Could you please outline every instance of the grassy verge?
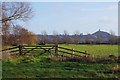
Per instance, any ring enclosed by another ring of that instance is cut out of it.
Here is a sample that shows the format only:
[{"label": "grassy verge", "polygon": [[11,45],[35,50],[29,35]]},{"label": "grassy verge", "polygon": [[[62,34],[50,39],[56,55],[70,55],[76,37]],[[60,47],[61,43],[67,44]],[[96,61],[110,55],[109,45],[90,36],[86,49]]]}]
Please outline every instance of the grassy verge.
[{"label": "grassy verge", "polygon": [[38,57],[33,57],[28,59],[20,57],[18,57],[19,59],[15,61],[11,59],[12,60],[9,60],[3,61],[3,66],[2,64],[3,70],[3,78],[114,78],[115,76],[111,70],[116,64],[117,63],[105,64],[93,64],[78,62],[56,62],[50,61],[48,57],[46,56],[40,56]]}]

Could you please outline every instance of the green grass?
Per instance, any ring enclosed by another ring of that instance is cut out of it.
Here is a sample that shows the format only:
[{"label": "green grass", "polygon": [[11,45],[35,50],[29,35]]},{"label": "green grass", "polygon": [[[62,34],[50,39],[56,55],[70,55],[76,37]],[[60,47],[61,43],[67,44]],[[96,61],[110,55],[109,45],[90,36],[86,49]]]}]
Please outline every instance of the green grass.
[{"label": "green grass", "polygon": [[119,55],[118,52],[118,45],[79,45],[71,44],[67,45],[64,44],[60,45],[59,46],[72,49],[72,48],[76,50],[83,51],[83,52],[86,51],[93,56],[96,56],[94,57],[99,56],[106,56],[113,55],[118,56]]},{"label": "green grass", "polygon": [[[76,62],[72,62],[66,61],[68,62],[51,61],[49,57],[51,56],[47,53],[42,55],[38,55],[44,50],[39,50],[37,51],[33,51],[29,54],[35,54],[34,57],[20,56],[15,56],[14,58],[10,58],[2,61],[2,71],[3,78],[113,78],[117,75],[112,73],[111,69],[118,64],[113,62],[111,63],[92,63]],[[118,46],[116,45],[74,45],[71,44],[67,45],[58,45],[60,46],[68,48],[74,48],[76,50],[82,51],[86,51],[92,55],[97,56],[107,56],[111,54],[116,55],[117,57],[118,53]],[[120,73],[119,74],[120,76]]]},{"label": "green grass", "polygon": [[11,60],[7,61],[3,61],[3,78],[111,78],[115,76],[110,72],[110,70],[111,68],[116,65],[115,63],[107,64],[91,64],[75,62],[56,62],[48,61],[50,60],[46,57],[48,56],[41,56],[37,57],[34,57],[30,59],[21,58],[19,59],[21,60],[16,62]]}]

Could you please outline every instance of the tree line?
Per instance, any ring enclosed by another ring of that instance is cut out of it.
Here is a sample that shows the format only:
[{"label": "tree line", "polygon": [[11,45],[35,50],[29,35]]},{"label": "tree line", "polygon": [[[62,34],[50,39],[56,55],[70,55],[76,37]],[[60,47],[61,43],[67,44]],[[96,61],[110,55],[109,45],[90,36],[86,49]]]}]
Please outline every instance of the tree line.
[{"label": "tree line", "polygon": [[[33,12],[31,7],[29,3],[25,2],[26,3],[22,2],[11,2],[13,3],[6,2],[2,2],[4,3],[0,4],[0,10],[2,13],[0,19],[0,29],[2,29],[2,33],[0,33],[2,37],[1,36],[0,38],[2,38],[2,43],[3,47],[5,45],[11,45],[28,44],[52,44],[50,43],[55,44],[81,44],[80,33],[79,31],[75,31],[73,36],[70,36],[68,32],[65,29],[63,33],[64,37],[60,36],[61,35],[56,32],[58,31],[53,31],[53,33],[54,37],[50,38],[49,37],[46,31],[43,31],[40,37],[22,26],[20,24],[16,24],[20,22],[25,22],[29,20],[33,17]],[[100,44],[104,43],[102,39],[102,38],[99,37],[95,40],[93,40],[89,38],[90,34],[87,34],[86,38],[82,44],[84,43],[85,44]],[[108,44],[117,44],[119,40],[118,39],[115,35],[114,32],[111,31]]]},{"label": "tree line", "polygon": [[41,35],[38,36],[38,43],[41,44],[118,44],[118,42],[120,39],[120,38],[117,38],[119,37],[115,35],[113,31],[110,31],[110,34],[107,41],[103,41],[105,40],[100,36],[99,35],[95,36],[98,37],[94,39],[90,37],[92,35],[90,34],[85,35],[85,38],[83,39],[79,36],[82,36],[79,31],[75,31],[73,35],[69,35],[69,34],[65,29],[62,35],[57,33],[57,31],[53,31],[53,35],[48,35],[46,31],[43,31]]}]

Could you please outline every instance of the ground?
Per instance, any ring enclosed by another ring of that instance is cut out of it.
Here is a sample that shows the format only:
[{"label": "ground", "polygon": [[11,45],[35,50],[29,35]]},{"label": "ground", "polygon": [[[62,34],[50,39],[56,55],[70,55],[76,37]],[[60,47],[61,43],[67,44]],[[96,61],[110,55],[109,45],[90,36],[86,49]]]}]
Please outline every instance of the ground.
[{"label": "ground", "polygon": [[[120,72],[116,66],[120,64],[115,62],[115,61],[104,63],[105,62],[97,63],[93,63],[77,61],[76,62],[72,61],[55,61],[51,60],[51,56],[46,53],[40,56],[33,56],[35,57],[27,56],[19,56],[11,57],[2,61],[3,73],[3,78],[115,78],[119,77],[120,73]],[[97,55],[103,56],[107,56],[111,54],[117,56],[118,52],[118,46],[116,45],[60,45],[58,46],[73,48],[80,51],[84,51],[85,50],[95,56],[99,56]]]}]

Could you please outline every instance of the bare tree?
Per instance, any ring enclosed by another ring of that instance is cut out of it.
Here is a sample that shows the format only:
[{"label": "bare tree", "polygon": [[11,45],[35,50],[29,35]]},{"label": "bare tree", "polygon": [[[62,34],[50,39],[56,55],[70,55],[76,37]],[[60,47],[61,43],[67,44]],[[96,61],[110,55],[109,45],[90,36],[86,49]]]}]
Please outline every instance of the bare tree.
[{"label": "bare tree", "polygon": [[117,36],[114,34],[116,33],[111,30],[110,33],[109,42],[110,44],[114,44],[117,43]]},{"label": "bare tree", "polygon": [[58,32],[54,30],[53,33],[53,35],[58,35]]},{"label": "bare tree", "polygon": [[74,41],[76,44],[80,43],[80,33],[77,29],[74,33]]},{"label": "bare tree", "polygon": [[74,33],[74,35],[80,35],[80,33],[77,29]]},{"label": "bare tree", "polygon": [[65,30],[64,29],[64,34],[63,43],[68,44],[69,42],[69,33]]},{"label": "bare tree", "polygon": [[10,43],[13,44],[36,44],[37,42],[37,36],[33,33],[22,27],[18,25],[14,27],[13,31],[13,35],[9,36],[11,37],[10,40],[11,40]]},{"label": "bare tree", "polygon": [[68,30],[64,30],[64,35],[66,35],[66,36],[70,34],[66,31]]},{"label": "bare tree", "polygon": [[29,3],[23,2],[3,2],[2,5],[2,20],[1,19],[0,21],[2,21],[2,24],[3,23],[8,21],[19,20],[25,21],[30,19],[28,18],[32,18],[31,17],[32,10]]},{"label": "bare tree", "polygon": [[48,41],[48,35],[46,31],[44,31],[46,30],[42,31],[41,35],[42,33],[42,35],[40,43],[44,44],[48,43],[49,39]]},{"label": "bare tree", "polygon": [[9,41],[10,29],[9,25],[10,26],[9,22],[4,22],[2,25],[2,35],[3,45],[7,45]]},{"label": "bare tree", "polygon": [[58,44],[59,43],[59,39],[58,32],[54,30],[53,33],[54,37],[52,43]]},{"label": "bare tree", "polygon": [[0,19],[1,25],[2,23],[2,28],[3,42],[4,45],[7,45],[9,41],[9,37],[11,28],[11,26],[15,26],[16,21],[25,21],[29,20],[32,16],[32,8],[31,8],[29,3],[23,2],[3,2],[1,6],[3,6],[1,8],[3,9],[0,9],[2,13],[1,12],[2,18]]},{"label": "bare tree", "polygon": [[87,44],[91,44],[95,41],[91,38],[91,34],[89,33],[88,32],[85,39],[85,43]]},{"label": "bare tree", "polygon": [[101,34],[97,34],[96,37],[95,41],[98,45],[99,44],[103,43],[103,39]]}]

